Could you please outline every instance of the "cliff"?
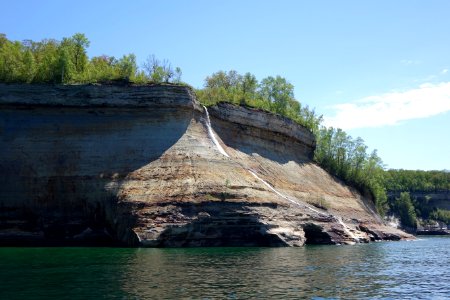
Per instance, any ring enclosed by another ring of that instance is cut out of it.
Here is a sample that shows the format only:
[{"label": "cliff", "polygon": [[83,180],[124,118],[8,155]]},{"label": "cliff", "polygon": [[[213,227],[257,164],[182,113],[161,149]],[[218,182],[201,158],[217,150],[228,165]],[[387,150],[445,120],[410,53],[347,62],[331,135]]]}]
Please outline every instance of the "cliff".
[{"label": "cliff", "polygon": [[411,236],[383,224],[370,201],[323,170],[311,160],[315,145],[314,137],[308,130],[285,118],[262,111],[221,103],[207,111],[197,102],[190,88],[179,86],[96,86],[0,85],[0,229],[0,244],[117,244],[135,246],[300,246],[306,243],[333,244],[403,239]]},{"label": "cliff", "polygon": [[[425,202],[427,207],[431,209],[437,208],[441,209],[450,210],[450,190],[438,190],[436,191],[415,191],[409,192],[412,199],[415,199],[421,202]],[[401,191],[388,191],[388,198],[391,202],[396,198],[400,197]]]}]

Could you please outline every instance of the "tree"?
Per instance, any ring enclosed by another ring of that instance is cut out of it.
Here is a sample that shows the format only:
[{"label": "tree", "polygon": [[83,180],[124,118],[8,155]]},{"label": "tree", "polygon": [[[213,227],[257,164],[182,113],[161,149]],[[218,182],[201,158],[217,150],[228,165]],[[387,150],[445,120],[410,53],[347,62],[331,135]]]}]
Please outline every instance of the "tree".
[{"label": "tree", "polygon": [[20,71],[21,75],[22,73],[21,80],[22,81],[28,83],[32,82],[34,78],[36,70],[36,65],[35,60],[33,54],[30,49],[26,49],[22,56],[22,68]]},{"label": "tree", "polygon": [[270,102],[272,107],[275,112],[284,115],[288,109],[291,101],[295,101],[294,98],[294,89],[293,85],[289,83],[286,79],[279,76],[274,77],[270,76],[261,81],[260,87],[259,89],[262,96]]},{"label": "tree", "polygon": [[242,76],[238,74],[236,70],[232,70],[227,72],[221,71],[214,73],[210,76],[205,79],[205,88],[214,89],[223,89],[228,92],[238,89],[242,80]]},{"label": "tree", "polygon": [[251,106],[281,114],[290,118],[314,132],[319,130],[320,123],[322,122],[322,116],[317,116],[314,111],[307,106],[303,106],[294,98],[293,87],[287,80],[279,76],[275,77],[266,77],[260,84],[253,74],[247,72],[243,76],[236,71],[232,70],[227,72],[223,71],[219,71],[207,77],[203,89],[197,91],[197,95],[200,101],[206,105],[211,105],[221,101],[230,102],[236,104]]},{"label": "tree", "polygon": [[54,83],[89,83],[108,80],[123,79],[143,84],[151,80],[158,83],[165,82],[172,82],[181,83],[182,72],[180,68],[173,69],[171,63],[167,60],[159,61],[153,56],[149,58],[149,64],[144,64],[144,70],[139,70],[134,54],[125,55],[118,60],[106,55],[93,58],[89,60],[86,51],[91,43],[83,33],[77,33],[70,37],[66,37],[59,41],[51,39],[45,39],[39,42],[28,40],[21,42],[8,40],[5,35],[0,33],[0,82]]},{"label": "tree", "polygon": [[20,71],[23,69],[22,62],[22,46],[20,42],[14,42],[6,41],[2,43],[0,50],[0,80],[4,82],[15,82],[20,81],[21,77]]},{"label": "tree", "polygon": [[8,39],[7,39],[5,34],[1,33],[0,34],[0,47],[2,47],[7,41],[8,43]]},{"label": "tree", "polygon": [[244,75],[242,78],[241,89],[242,87],[242,92],[246,95],[248,94],[253,95],[255,94],[258,86],[258,81],[254,75],[248,72],[244,74]]},{"label": "tree", "polygon": [[177,84],[181,83],[181,81],[182,71],[180,67],[176,67],[175,70],[175,74],[174,81],[172,82],[177,83],[179,83]]},{"label": "tree", "polygon": [[70,39],[64,39],[60,46],[58,50],[58,58],[57,67],[58,71],[55,75],[54,81],[60,83],[70,83],[73,78],[76,74],[76,68],[74,62],[73,52],[73,48]]},{"label": "tree", "polygon": [[51,40],[44,40],[40,42],[33,43],[33,54],[35,59],[36,65],[36,70],[33,82],[45,83],[49,82],[53,82],[57,77],[61,78],[61,72],[59,64],[59,44],[57,41],[49,39]]},{"label": "tree", "polygon": [[137,68],[136,61],[136,57],[133,53],[128,55],[124,55],[117,63],[118,75],[120,79],[130,80],[134,78],[136,74]]},{"label": "tree", "polygon": [[396,198],[396,200],[394,206],[395,211],[399,214],[402,225],[408,227],[412,228],[416,228],[417,224],[417,220],[415,210],[411,200],[410,195],[408,192],[402,192],[399,198]]},{"label": "tree", "polygon": [[172,81],[172,80],[176,83],[181,83],[181,78],[182,72],[180,68],[176,66],[175,71],[172,67],[171,63],[165,59],[161,61],[154,56],[156,55],[152,55],[147,58],[143,65],[143,68],[145,72],[147,77],[152,81],[156,83],[161,83],[163,82],[168,83]]},{"label": "tree", "polygon": [[84,34],[80,33],[76,33],[70,39],[73,45],[73,59],[74,59],[73,63],[77,72],[79,73],[83,72],[87,64],[88,58],[86,52],[86,48],[88,48],[90,44],[89,40],[88,40]]},{"label": "tree", "polygon": [[88,76],[88,82],[98,82],[112,80],[118,77],[118,71],[116,67],[117,63],[117,59],[113,57],[105,55],[94,57],[90,60],[87,70]]}]

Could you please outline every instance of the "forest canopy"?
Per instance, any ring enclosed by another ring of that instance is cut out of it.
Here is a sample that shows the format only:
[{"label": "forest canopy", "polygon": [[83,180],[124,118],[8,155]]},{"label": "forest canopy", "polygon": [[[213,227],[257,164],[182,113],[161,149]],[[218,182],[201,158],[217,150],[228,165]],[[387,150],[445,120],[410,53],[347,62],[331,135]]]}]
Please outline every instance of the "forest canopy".
[{"label": "forest canopy", "polygon": [[440,171],[407,170],[400,169],[398,170],[387,170],[385,176],[385,186],[388,191],[396,192],[400,191],[417,192],[435,192],[443,190],[450,190],[450,172]]},{"label": "forest canopy", "polygon": [[262,109],[285,116],[293,120],[307,128],[313,132],[317,131],[322,121],[322,116],[317,115],[314,110],[302,104],[294,98],[294,86],[287,80],[280,76],[270,76],[258,81],[255,75],[248,72],[244,74],[240,74],[236,71],[232,70],[227,72],[219,71],[205,78],[204,89],[198,89],[196,94],[200,102],[204,105],[209,106],[223,101]]},{"label": "forest canopy", "polygon": [[138,67],[135,55],[131,53],[118,58],[106,55],[96,56],[89,59],[87,52],[90,42],[84,34],[77,33],[70,37],[65,37],[60,41],[52,39],[45,39],[41,41],[26,40],[21,42],[8,40],[5,34],[0,34],[0,82],[13,83],[55,83],[62,84],[106,82],[119,80],[136,83],[181,83],[182,72],[180,68],[173,68],[167,60],[161,61],[153,55],[149,56],[142,69]]}]

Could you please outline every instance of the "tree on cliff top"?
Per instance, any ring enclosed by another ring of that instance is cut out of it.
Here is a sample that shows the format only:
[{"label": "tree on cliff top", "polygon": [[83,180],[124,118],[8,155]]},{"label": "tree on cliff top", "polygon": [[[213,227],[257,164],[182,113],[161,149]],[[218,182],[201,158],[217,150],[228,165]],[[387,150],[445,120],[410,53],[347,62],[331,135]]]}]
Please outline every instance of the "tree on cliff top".
[{"label": "tree on cliff top", "polygon": [[70,39],[73,48],[72,52],[73,52],[74,65],[77,72],[83,72],[87,64],[88,60],[87,54],[86,53],[86,49],[89,47],[90,43],[86,36],[84,34],[80,33],[75,33]]},{"label": "tree on cliff top", "polygon": [[148,76],[137,66],[135,54],[125,55],[119,59],[105,55],[88,59],[87,52],[90,42],[84,34],[77,33],[70,37],[66,37],[59,41],[48,39],[37,42],[28,40],[21,42],[8,40],[4,34],[0,34],[0,82],[47,83],[60,83],[64,84],[77,83],[90,83],[106,81],[123,80],[131,82],[144,84],[150,82],[158,83],[167,82],[181,83],[181,69],[176,67],[174,71],[166,59],[158,70],[160,75]]},{"label": "tree on cliff top", "polygon": [[280,76],[273,77],[269,76],[261,81],[260,87],[259,87],[261,96],[269,101],[272,107],[272,110],[282,115],[286,115],[289,110],[293,110],[297,114],[300,108],[300,104],[294,98],[294,86],[290,83],[284,78]]},{"label": "tree on cliff top", "polygon": [[232,70],[227,72],[221,71],[212,74],[205,79],[204,88],[197,90],[198,99],[205,105],[212,105],[218,102],[222,101],[259,108],[289,117],[298,123],[313,131],[318,130],[319,125],[322,121],[322,116],[317,116],[314,110],[310,110],[308,106],[302,106],[294,97],[294,86],[281,76],[270,76],[259,82],[254,75],[250,73],[240,74],[236,71]]},{"label": "tree on cliff top", "polygon": [[150,55],[144,63],[143,67],[147,77],[152,81],[156,83],[161,83],[163,82],[168,83],[172,81],[176,83],[181,83],[181,73],[182,75],[181,69],[177,66],[174,70],[169,61],[165,59],[162,61],[156,58],[155,55]]}]

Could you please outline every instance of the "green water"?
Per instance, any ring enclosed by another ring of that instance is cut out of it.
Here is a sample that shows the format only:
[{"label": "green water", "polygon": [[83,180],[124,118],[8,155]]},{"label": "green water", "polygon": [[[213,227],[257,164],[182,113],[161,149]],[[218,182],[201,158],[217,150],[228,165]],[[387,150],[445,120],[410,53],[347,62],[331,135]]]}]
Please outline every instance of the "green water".
[{"label": "green water", "polygon": [[450,296],[450,237],[427,237],[411,242],[395,242],[366,244],[351,246],[309,246],[302,248],[224,248],[156,249],[98,248],[0,248],[0,299],[94,299],[98,298],[117,299],[262,299],[336,298],[347,299],[375,298],[400,299],[410,298],[445,299]]}]

